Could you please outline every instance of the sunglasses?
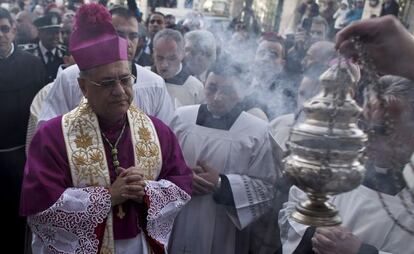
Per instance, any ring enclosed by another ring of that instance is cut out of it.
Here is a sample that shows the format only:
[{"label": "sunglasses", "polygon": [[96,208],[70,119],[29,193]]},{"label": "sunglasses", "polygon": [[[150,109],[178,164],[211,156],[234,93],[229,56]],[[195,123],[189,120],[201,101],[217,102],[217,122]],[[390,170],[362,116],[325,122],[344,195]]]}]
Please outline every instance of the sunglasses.
[{"label": "sunglasses", "polygon": [[153,24],[157,23],[157,24],[161,25],[165,22],[162,20],[158,19],[154,19],[149,21],[151,23],[149,24]]},{"label": "sunglasses", "polygon": [[92,84],[99,87],[106,88],[112,88],[116,86],[119,82],[123,87],[130,87],[135,83],[136,79],[136,78],[133,74],[129,74],[131,75],[128,75],[119,79],[109,79],[100,81],[99,83],[85,78],[81,78],[85,80],[86,80]]},{"label": "sunglasses", "polygon": [[9,33],[11,31],[11,27],[6,25],[2,25],[4,26],[0,26],[0,31],[4,34]]}]

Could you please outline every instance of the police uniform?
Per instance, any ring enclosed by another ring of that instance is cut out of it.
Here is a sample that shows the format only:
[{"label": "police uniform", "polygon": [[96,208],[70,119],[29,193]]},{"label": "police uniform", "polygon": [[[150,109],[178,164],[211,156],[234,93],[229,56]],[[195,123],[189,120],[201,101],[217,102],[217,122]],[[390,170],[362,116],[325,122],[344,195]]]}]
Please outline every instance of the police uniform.
[{"label": "police uniform", "polygon": [[[59,44],[53,49],[49,50],[44,47],[41,40],[35,44],[23,44],[17,46],[22,50],[28,52],[39,58],[45,66],[47,73],[47,82],[53,82],[56,77],[57,72],[60,65],[64,63],[63,58],[66,53],[67,48],[63,45]],[[52,13],[48,13],[48,14],[35,20],[34,23],[39,30],[43,30],[61,28],[61,19],[59,15]]]}]

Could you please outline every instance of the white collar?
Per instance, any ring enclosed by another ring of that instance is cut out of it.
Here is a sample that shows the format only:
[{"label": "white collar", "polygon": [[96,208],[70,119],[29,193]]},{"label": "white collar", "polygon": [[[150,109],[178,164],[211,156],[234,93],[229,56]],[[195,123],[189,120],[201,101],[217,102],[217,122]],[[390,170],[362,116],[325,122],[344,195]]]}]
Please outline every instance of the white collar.
[{"label": "white collar", "polygon": [[179,74],[182,70],[183,66],[181,62],[180,61],[180,65],[178,70],[175,74],[174,77]]}]

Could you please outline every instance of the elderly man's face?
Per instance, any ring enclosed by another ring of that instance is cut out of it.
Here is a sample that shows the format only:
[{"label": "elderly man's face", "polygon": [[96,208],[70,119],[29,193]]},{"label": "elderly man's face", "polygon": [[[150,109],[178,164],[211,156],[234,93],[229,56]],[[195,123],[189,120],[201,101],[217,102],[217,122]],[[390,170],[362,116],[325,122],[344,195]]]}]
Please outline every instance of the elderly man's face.
[{"label": "elderly man's face", "polygon": [[283,55],[284,57],[283,47],[280,43],[268,41],[265,40],[260,43],[255,55],[254,64],[254,69],[255,73],[261,77],[266,76],[272,76],[275,74],[281,73],[283,69],[284,63]]},{"label": "elderly man's face", "polygon": [[114,26],[119,36],[127,40],[128,44],[128,60],[132,61],[135,56],[136,51],[137,49],[139,38],[138,27],[138,23],[136,19],[134,18],[126,19],[123,17],[117,15],[113,15],[112,18],[112,23]]},{"label": "elderly man's face", "polygon": [[148,31],[151,37],[152,37],[159,31],[165,28],[165,22],[164,17],[158,14],[152,14],[149,20],[148,25]]},{"label": "elderly man's face", "polygon": [[240,81],[235,77],[230,77],[217,74],[213,73],[210,73],[206,81],[205,90],[206,101],[208,110],[214,115],[218,116],[222,116],[230,112],[234,107],[238,103],[244,98],[237,89],[237,85],[240,85]]},{"label": "elderly man's face", "polygon": [[180,49],[176,42],[170,39],[160,38],[154,45],[154,61],[158,74],[165,79],[171,78],[175,76],[179,70],[182,61],[184,56],[183,49]]},{"label": "elderly man's face", "polygon": [[185,40],[185,46],[184,50],[185,56],[185,61],[184,61],[188,70],[190,71],[191,75],[199,75],[206,71],[209,68],[210,64],[210,59],[213,57],[211,56],[206,55],[206,53],[199,50],[197,50],[197,48],[191,41],[187,40]]},{"label": "elderly man's face", "polygon": [[[118,61],[113,63],[97,67],[87,71],[87,76],[78,79],[80,87],[83,93],[91,107],[98,116],[99,117],[111,123],[119,121],[124,117],[132,102],[133,98],[133,89],[132,87],[134,82],[132,78],[130,83],[123,83],[118,80],[128,77],[131,73],[128,61]],[[108,80],[113,80],[118,79],[114,85],[102,87],[95,84],[94,81],[98,84],[107,83]]]},{"label": "elderly man's face", "polygon": [[16,35],[16,31],[15,27],[11,24],[10,23],[8,19],[0,19],[0,56],[4,56],[10,51],[12,43],[14,40]]}]

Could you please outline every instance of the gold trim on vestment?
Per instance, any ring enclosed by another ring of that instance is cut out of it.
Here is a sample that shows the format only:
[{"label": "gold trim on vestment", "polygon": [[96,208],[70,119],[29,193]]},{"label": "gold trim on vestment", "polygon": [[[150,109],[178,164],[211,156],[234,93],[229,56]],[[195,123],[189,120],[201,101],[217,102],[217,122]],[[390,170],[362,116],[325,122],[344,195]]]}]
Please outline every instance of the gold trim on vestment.
[{"label": "gold trim on vestment", "polygon": [[[97,117],[87,102],[83,100],[78,107],[63,116],[62,121],[62,127],[73,184],[75,187],[102,186],[107,188],[111,185],[109,171],[108,162],[105,154],[105,150]],[[158,176],[162,166],[162,162],[161,151],[157,133],[151,119],[144,113],[134,106],[131,105],[127,115],[134,149],[135,165],[143,174],[146,180],[155,180]],[[104,236],[100,253],[103,254],[115,254],[115,249],[113,233],[112,209],[107,218]]]}]

